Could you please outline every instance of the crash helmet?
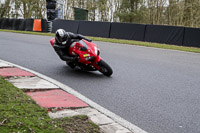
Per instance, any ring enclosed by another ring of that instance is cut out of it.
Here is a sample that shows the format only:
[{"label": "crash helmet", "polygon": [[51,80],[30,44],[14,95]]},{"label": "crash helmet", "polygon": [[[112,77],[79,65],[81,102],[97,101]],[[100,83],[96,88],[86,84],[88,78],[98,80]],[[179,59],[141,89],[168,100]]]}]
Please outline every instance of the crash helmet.
[{"label": "crash helmet", "polygon": [[57,42],[63,45],[65,45],[67,40],[67,37],[65,37],[65,33],[66,33],[64,29],[58,29],[56,32],[56,37],[54,38],[58,41]]}]

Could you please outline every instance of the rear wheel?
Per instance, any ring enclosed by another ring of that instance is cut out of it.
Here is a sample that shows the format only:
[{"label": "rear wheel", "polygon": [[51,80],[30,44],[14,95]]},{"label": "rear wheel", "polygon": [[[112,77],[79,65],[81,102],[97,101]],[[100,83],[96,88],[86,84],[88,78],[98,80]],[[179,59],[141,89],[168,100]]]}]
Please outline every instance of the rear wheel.
[{"label": "rear wheel", "polygon": [[98,67],[99,65],[100,69],[99,71],[105,75],[108,76],[112,75],[113,72],[112,69],[105,61],[101,60],[98,62]]}]

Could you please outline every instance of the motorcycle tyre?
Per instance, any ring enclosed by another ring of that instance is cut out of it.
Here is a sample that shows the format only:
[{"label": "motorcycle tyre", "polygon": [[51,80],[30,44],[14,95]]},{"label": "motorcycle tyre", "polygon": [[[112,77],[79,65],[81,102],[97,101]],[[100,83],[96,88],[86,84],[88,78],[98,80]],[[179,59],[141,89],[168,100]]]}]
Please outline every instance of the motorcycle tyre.
[{"label": "motorcycle tyre", "polygon": [[105,62],[105,61],[101,60],[97,63],[100,68],[100,70],[99,71],[105,75],[107,76],[111,76],[113,72],[112,68]]}]

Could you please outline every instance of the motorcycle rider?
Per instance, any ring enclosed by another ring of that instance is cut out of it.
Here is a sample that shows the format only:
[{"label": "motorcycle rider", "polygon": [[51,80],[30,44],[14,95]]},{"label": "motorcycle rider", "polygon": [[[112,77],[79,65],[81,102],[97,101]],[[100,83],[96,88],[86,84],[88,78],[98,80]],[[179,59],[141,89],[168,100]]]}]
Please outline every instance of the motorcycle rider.
[{"label": "motorcycle rider", "polygon": [[77,60],[77,57],[75,56],[70,56],[69,53],[69,48],[72,43],[76,41],[77,38],[79,40],[84,39],[90,42],[93,41],[89,39],[83,36],[83,35],[71,33],[72,32],[67,32],[63,29],[58,29],[55,34],[55,41],[54,46],[53,44],[54,49],[60,58],[61,60],[66,61],[68,65],[72,68],[75,68]]}]

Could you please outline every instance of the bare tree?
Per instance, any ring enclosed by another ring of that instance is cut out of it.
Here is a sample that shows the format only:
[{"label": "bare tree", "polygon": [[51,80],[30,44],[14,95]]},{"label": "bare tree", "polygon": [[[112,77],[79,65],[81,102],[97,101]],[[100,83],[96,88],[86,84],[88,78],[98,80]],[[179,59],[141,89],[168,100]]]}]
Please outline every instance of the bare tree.
[{"label": "bare tree", "polygon": [[5,0],[5,1],[4,5],[3,3],[0,3],[0,18],[4,18],[5,17],[10,18],[10,6],[11,0]]}]

